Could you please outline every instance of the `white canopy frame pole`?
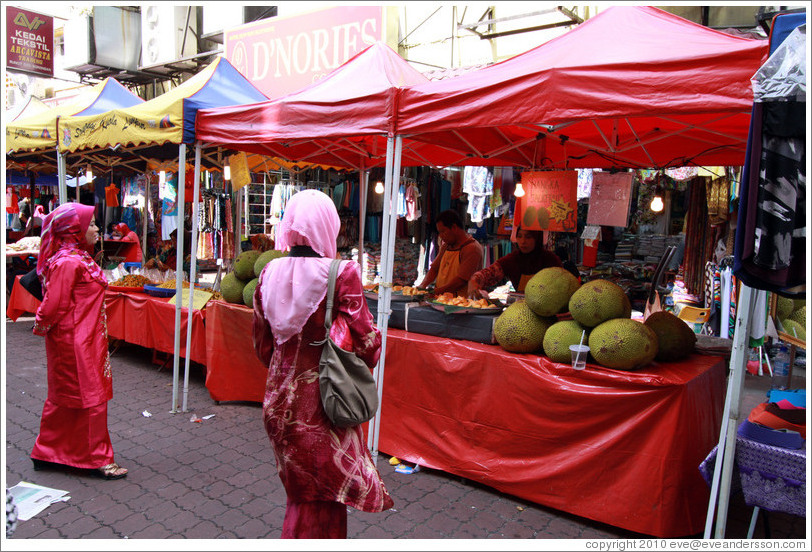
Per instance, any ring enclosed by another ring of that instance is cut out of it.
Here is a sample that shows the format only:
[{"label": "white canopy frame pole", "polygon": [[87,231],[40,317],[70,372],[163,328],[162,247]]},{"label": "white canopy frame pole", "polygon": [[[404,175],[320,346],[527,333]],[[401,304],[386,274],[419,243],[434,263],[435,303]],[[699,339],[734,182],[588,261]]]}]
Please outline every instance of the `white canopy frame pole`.
[{"label": "white canopy frame pole", "polygon": [[[389,227],[386,237],[386,242],[382,242],[382,250],[383,280],[389,284],[385,296],[379,296],[379,301],[383,301],[385,311],[387,315],[387,325],[382,327],[382,343],[378,371],[378,378],[377,382],[379,405],[382,404],[382,392],[384,380],[385,361],[387,338],[388,318],[391,313],[391,291],[395,245],[397,214],[397,195],[400,183],[400,175],[402,156],[402,137],[398,135],[395,142],[394,159],[392,169],[390,198],[388,204],[389,219],[383,222],[388,223]],[[379,410],[374,420],[374,425],[372,449],[373,454],[377,456],[380,426],[380,405]]]},{"label": "white canopy frame pole", "polygon": [[58,190],[59,204],[61,205],[67,203],[66,165],[66,154],[60,153],[58,147],[56,151],[57,155],[58,185]]},{"label": "white canopy frame pole", "polygon": [[[180,354],[180,342],[182,303],[184,248],[185,188],[186,156],[186,143],[181,143],[179,147],[178,174],[178,189],[176,200],[178,222],[177,226],[176,257],[176,290],[174,344],[173,373],[172,408],[170,413],[178,413],[179,360]],[[192,319],[191,312],[187,317],[187,324],[191,326]],[[185,355],[189,356],[188,348]]]},{"label": "white canopy frame pole", "polygon": [[365,160],[361,156],[359,171],[359,185],[360,191],[359,198],[359,237],[357,261],[361,268],[361,273],[363,278],[365,265],[364,242],[365,222],[367,201],[368,189],[368,174],[365,168]]},{"label": "white canopy frame pole", "polygon": [[188,397],[188,387],[190,366],[192,330],[192,321],[194,290],[194,286],[196,279],[196,262],[199,207],[200,167],[202,146],[197,140],[195,147],[194,188],[192,210],[191,254],[190,263],[190,292],[188,301],[187,316],[186,348],[187,354],[185,358],[182,411],[187,413]]},{"label": "white canopy frame pole", "polygon": [[718,506],[716,517],[715,538],[724,538],[727,519],[731,483],[735,457],[737,430],[740,419],[741,398],[744,387],[746,367],[748,356],[749,327],[755,300],[755,289],[742,284],[738,302],[734,336],[730,364],[730,371],[724,417],[722,423],[715,464],[704,537],[709,539],[711,530],[711,521],[718,494]]},{"label": "white canopy frame pole", "polygon": [[147,237],[149,226],[149,219],[150,215],[149,206],[150,193],[151,193],[150,183],[151,179],[147,176],[145,186],[144,208],[143,221],[142,246],[142,261],[145,265],[147,260],[146,257],[148,250],[147,244],[148,242]]},{"label": "white canopy frame pole", "polygon": [[[378,391],[379,409],[369,423],[367,443],[368,449],[373,452],[373,456],[377,456],[377,450],[374,446],[375,438],[374,434],[380,411],[380,405],[382,394],[382,385],[381,368],[385,361],[385,350],[386,330],[388,325],[389,311],[385,309],[384,297],[392,291],[387,286],[381,273],[382,279],[378,285],[377,326],[380,330],[382,335],[382,348],[378,362],[373,371],[373,375]],[[392,176],[392,168],[394,160],[394,136],[390,135],[387,139],[383,209],[382,226],[381,253],[380,261],[382,266],[385,258],[389,253],[385,251],[385,244],[388,240],[388,234],[389,226],[387,222],[389,201],[392,190],[391,180]]]}]

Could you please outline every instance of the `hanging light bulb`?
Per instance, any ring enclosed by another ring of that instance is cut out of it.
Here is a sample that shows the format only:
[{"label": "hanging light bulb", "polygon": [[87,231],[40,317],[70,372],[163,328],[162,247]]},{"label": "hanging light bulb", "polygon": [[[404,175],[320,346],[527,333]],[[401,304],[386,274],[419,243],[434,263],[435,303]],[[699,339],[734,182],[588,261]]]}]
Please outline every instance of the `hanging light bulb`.
[{"label": "hanging light bulb", "polygon": [[518,184],[517,182],[514,192],[514,196],[517,197],[522,197],[526,194],[520,182]]},{"label": "hanging light bulb", "polygon": [[384,191],[384,185],[381,181],[377,181],[375,187],[375,192],[378,194],[382,194]]},{"label": "hanging light bulb", "polygon": [[159,184],[163,185],[166,181],[166,172],[165,170],[161,170],[159,173]]},{"label": "hanging light bulb", "polygon": [[231,165],[227,164],[223,166],[223,175],[225,180],[230,180],[231,178],[230,170],[230,166]]},{"label": "hanging light bulb", "polygon": [[657,212],[657,213],[662,211],[664,207],[664,203],[660,193],[657,193],[652,200],[650,204],[650,208],[653,212]]},{"label": "hanging light bulb", "polygon": [[92,166],[88,165],[85,174],[87,181],[90,182],[93,180],[93,175]]}]

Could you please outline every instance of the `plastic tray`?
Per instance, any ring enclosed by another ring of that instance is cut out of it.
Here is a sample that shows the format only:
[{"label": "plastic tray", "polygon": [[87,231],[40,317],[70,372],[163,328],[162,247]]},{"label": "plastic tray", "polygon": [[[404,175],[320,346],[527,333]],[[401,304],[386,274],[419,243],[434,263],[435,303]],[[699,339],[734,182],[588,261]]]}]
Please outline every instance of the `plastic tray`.
[{"label": "plastic tray", "polygon": [[144,285],[144,292],[152,296],[159,297],[173,297],[176,293],[176,289],[172,288],[163,288],[156,286],[148,285]]},{"label": "plastic tray", "polygon": [[430,300],[427,304],[433,308],[447,314],[500,314],[503,310],[503,305],[500,303],[493,303],[493,306],[489,308],[477,308],[448,305]]},{"label": "plastic tray", "polygon": [[[425,293],[410,295],[405,295],[399,292],[392,292],[391,297],[391,302],[420,302],[424,300],[427,294]],[[369,291],[365,291],[364,294],[366,298],[375,300],[379,300],[379,294],[374,292]]]},{"label": "plastic tray", "polygon": [[108,285],[108,290],[114,291],[129,292],[144,292],[144,287],[124,286]]}]

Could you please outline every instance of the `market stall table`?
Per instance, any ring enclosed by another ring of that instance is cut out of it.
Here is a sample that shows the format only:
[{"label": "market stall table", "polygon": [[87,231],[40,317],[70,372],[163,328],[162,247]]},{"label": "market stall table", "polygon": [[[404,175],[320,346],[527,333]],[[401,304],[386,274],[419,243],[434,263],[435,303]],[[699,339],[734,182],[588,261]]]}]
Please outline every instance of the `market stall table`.
[{"label": "market stall table", "polygon": [[15,321],[24,314],[28,313],[35,314],[41,302],[24,288],[20,283],[20,279],[23,275],[17,275],[11,290],[11,294],[8,300],[6,316],[13,321]]},{"label": "market stall table", "polygon": [[379,449],[398,458],[465,477],[533,502],[636,532],[662,537],[686,536],[702,532],[709,493],[697,467],[717,442],[725,391],[725,361],[721,358],[695,354],[683,362],[653,364],[637,372],[616,371],[589,364],[584,372],[537,355],[511,354],[496,346],[389,329]]},{"label": "market stall table", "polygon": [[[153,297],[144,293],[113,290],[107,289],[105,297],[108,337],[170,354],[174,353],[174,327],[175,305],[169,303],[169,298]],[[7,307],[7,315],[11,320],[15,320],[24,313],[35,313],[41,303],[17,282],[13,287]],[[206,344],[205,311],[194,310],[192,326],[191,361],[206,365]],[[181,357],[186,357],[185,337],[187,332],[188,308],[183,306],[181,320]]]},{"label": "market stall table", "polygon": [[[106,302],[108,337],[116,339],[120,339],[133,344],[170,354],[174,353],[175,304],[169,303],[170,298],[154,297],[144,293],[136,292],[113,291],[108,289],[106,293]],[[206,365],[206,330],[205,326],[206,310],[194,310],[192,318],[192,332],[190,360]],[[181,310],[181,327],[180,356],[186,358],[186,344],[188,309],[184,306]]]},{"label": "market stall table", "polygon": [[212,399],[216,401],[239,401],[262,402],[264,396],[267,367],[262,364],[255,353],[252,334],[253,310],[245,306],[228,303],[224,301],[209,301],[206,308],[206,386]]}]

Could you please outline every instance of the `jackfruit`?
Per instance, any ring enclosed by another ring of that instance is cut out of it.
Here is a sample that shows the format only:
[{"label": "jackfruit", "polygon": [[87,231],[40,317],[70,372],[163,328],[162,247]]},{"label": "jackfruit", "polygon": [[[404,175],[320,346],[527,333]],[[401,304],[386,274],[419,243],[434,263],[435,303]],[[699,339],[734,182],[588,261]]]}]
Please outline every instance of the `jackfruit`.
[{"label": "jackfruit", "polygon": [[243,299],[243,303],[248,307],[253,308],[253,298],[255,289],[259,281],[259,278],[254,278],[247,283],[244,288],[242,294]]},{"label": "jackfruit", "polygon": [[608,320],[619,318],[631,318],[631,303],[622,288],[611,281],[598,279],[588,282],[580,286],[572,295],[569,301],[569,310],[573,318],[582,325],[588,327],[595,327]]},{"label": "jackfruit", "polygon": [[789,316],[795,309],[795,305],[793,299],[792,299],[778,295],[776,301],[776,316],[779,320],[783,320]]},{"label": "jackfruit", "polygon": [[541,229],[547,229],[549,225],[549,211],[544,207],[538,207],[537,217],[538,223]]},{"label": "jackfruit", "polygon": [[253,272],[255,277],[259,277],[260,273],[267,263],[276,258],[284,257],[289,254],[286,252],[275,250],[270,250],[264,252],[259,255],[254,264]]},{"label": "jackfruit", "polygon": [[694,351],[697,338],[693,330],[682,320],[671,313],[664,311],[652,313],[643,323],[657,335],[658,347],[658,352],[655,359],[659,361],[671,362],[686,358]]},{"label": "jackfruit", "polygon": [[588,343],[588,339],[589,331],[574,320],[563,320],[555,323],[546,331],[543,342],[543,346],[544,354],[553,361],[563,363],[571,361],[570,345],[579,344],[584,334],[584,344]]},{"label": "jackfruit", "polygon": [[645,366],[655,359],[658,352],[658,341],[657,334],[643,323],[627,318],[616,318],[602,323],[593,329],[589,337],[590,352],[596,362],[605,367],[622,370],[636,370]]},{"label": "jackfruit", "polygon": [[555,318],[545,318],[537,316],[529,307],[525,300],[518,300],[507,307],[499,316],[494,323],[493,331],[496,341],[507,351],[519,353],[529,353],[536,352],[541,350],[545,334],[548,328],[555,322]]},{"label": "jackfruit", "polygon": [[220,292],[225,300],[230,303],[243,304],[243,291],[247,283],[237,277],[234,272],[229,272],[221,279],[220,286]]},{"label": "jackfruit", "polygon": [[529,307],[538,315],[543,317],[555,315],[560,312],[565,311],[570,298],[579,287],[580,283],[576,277],[566,269],[559,267],[550,267],[543,269],[534,275],[527,283],[525,289],[525,299]]},{"label": "jackfruit", "polygon": [[254,272],[254,265],[260,254],[260,252],[255,250],[248,250],[240,253],[235,259],[233,267],[233,272],[238,279],[242,280],[246,283],[255,277]]},{"label": "jackfruit", "polygon": [[805,306],[801,306],[792,312],[787,318],[788,319],[793,321],[797,323],[803,327],[805,327],[806,321],[806,310]]},{"label": "jackfruit", "polygon": [[525,210],[522,221],[523,221],[523,227],[527,228],[531,227],[535,224],[537,215],[536,211],[536,207],[532,206],[528,206]]},{"label": "jackfruit", "polygon": [[784,328],[784,332],[788,335],[795,337],[800,340],[806,341],[805,336],[805,327],[794,320],[788,318],[783,321],[782,324]]}]

